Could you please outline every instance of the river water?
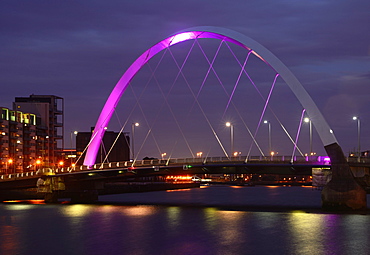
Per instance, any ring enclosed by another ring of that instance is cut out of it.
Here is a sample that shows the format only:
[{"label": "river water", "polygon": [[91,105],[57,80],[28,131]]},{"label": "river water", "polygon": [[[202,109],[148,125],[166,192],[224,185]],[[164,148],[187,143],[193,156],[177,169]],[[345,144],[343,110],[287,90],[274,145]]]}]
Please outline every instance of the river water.
[{"label": "river water", "polygon": [[[17,254],[61,254],[65,255],[84,254],[237,254],[370,254],[370,214],[343,214],[325,213],[320,210],[320,192],[309,187],[247,187],[210,186],[202,188],[144,193],[138,193],[102,196],[98,199],[102,202],[94,205],[74,204],[60,204],[4,203],[0,204],[0,255]],[[370,199],[368,195],[368,209]]]}]

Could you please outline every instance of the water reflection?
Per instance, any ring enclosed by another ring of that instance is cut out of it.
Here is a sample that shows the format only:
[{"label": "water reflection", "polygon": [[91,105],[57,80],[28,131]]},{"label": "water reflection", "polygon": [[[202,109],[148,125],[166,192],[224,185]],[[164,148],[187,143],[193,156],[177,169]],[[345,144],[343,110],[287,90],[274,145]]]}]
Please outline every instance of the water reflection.
[{"label": "water reflection", "polygon": [[216,215],[217,215],[217,222],[218,226],[217,235],[217,239],[219,242],[220,247],[219,248],[219,254],[225,254],[228,250],[232,254],[236,254],[231,251],[236,251],[240,250],[240,246],[245,242],[243,233],[242,224],[242,219],[246,216],[247,212],[233,211],[218,211]]},{"label": "water reflection", "polygon": [[[53,255],[97,254],[265,254],[367,254],[370,245],[369,236],[370,215],[353,215],[306,213],[302,211],[289,211],[281,212],[249,211],[247,206],[244,211],[222,209],[215,207],[198,207],[199,204],[211,200],[216,203],[220,197],[226,201],[235,201],[241,203],[245,197],[253,197],[256,201],[267,200],[271,203],[280,205],[277,194],[281,193],[281,189],[267,187],[261,192],[252,193],[255,189],[250,187],[246,188],[223,187],[215,190],[213,186],[197,190],[147,194],[139,194],[147,199],[159,198],[163,194],[175,194],[198,206],[154,206],[143,205],[131,206],[109,205],[78,205],[74,204],[46,205],[22,204],[16,203],[0,204],[0,254],[40,254],[40,246],[45,251],[52,251]],[[283,193],[285,201],[297,196],[296,188],[294,194]],[[174,199],[167,195],[164,199]],[[129,196],[124,195],[122,201]]]},{"label": "water reflection", "polygon": [[62,207],[62,213],[67,217],[73,218],[78,217],[83,217],[90,213],[90,210],[92,206],[88,205],[75,204],[73,205],[69,205]]},{"label": "water reflection", "polygon": [[172,207],[168,207],[166,211],[167,213],[167,219],[169,228],[173,231],[174,230],[179,227],[180,223],[180,213],[181,209],[178,207],[174,207],[170,206]]},{"label": "water reflection", "polygon": [[323,254],[327,254],[327,251],[325,249],[325,240],[326,234],[324,230],[325,226],[325,217],[328,215],[311,214],[299,212],[294,212],[289,215],[288,223],[287,221],[288,226],[287,226],[291,233],[290,240],[291,238],[291,249],[293,252],[293,254],[309,254],[313,252],[318,255]]}]

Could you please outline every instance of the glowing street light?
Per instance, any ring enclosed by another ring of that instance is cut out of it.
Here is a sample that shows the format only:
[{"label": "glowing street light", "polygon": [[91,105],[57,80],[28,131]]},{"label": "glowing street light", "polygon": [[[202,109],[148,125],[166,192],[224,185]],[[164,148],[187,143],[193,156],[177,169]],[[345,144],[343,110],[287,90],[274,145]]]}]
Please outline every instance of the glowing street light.
[{"label": "glowing street light", "polygon": [[309,123],[309,137],[310,147],[310,151],[309,155],[313,156],[311,155],[313,155],[312,144],[312,123],[310,119],[306,117],[305,119],[304,117],[304,122]]},{"label": "glowing street light", "polygon": [[42,161],[39,159],[37,159],[36,162],[36,168],[39,169],[40,164],[41,166]]},{"label": "glowing street light", "polygon": [[132,130],[131,135],[132,135],[131,140],[131,144],[130,148],[131,146],[132,157],[133,161],[135,159],[134,148],[134,139],[135,127],[138,127],[139,125],[139,123],[135,122],[137,123],[132,123],[131,128],[131,132]]},{"label": "glowing street light", "polygon": [[204,152],[199,152],[196,154],[197,158],[201,158],[203,153]]},{"label": "glowing street light", "polygon": [[70,147],[72,150],[73,146],[73,134],[76,135],[78,134],[78,131],[73,131],[73,133],[72,131],[70,135],[71,137],[71,142]]},{"label": "glowing street light", "polygon": [[[269,153],[270,155],[272,151],[271,142],[271,125],[270,121],[266,120],[265,119],[264,124],[268,124],[268,133],[269,149]],[[271,156],[273,156],[272,154]]]},{"label": "glowing street light", "polygon": [[234,132],[233,128],[234,129],[232,124],[230,122],[226,122],[225,126],[226,125],[228,127],[230,127],[230,144],[231,148],[230,155],[231,156],[233,155],[234,147]]},{"label": "glowing street light", "polygon": [[361,150],[360,147],[360,118],[356,116],[355,117],[354,115],[353,120],[357,120],[358,137],[358,150],[357,154],[358,158],[358,161],[360,161],[361,152],[359,151]]},{"label": "glowing street light", "polygon": [[9,158],[6,162],[6,173],[8,170],[8,166],[12,164],[13,163],[13,159],[11,158]]},{"label": "glowing street light", "polygon": [[167,154],[166,153],[162,153],[161,155],[162,161]]},{"label": "glowing street light", "polygon": [[[71,151],[70,150],[71,162],[71,166],[73,163],[72,151],[73,149],[73,134],[77,136],[78,132],[79,131],[74,131],[72,132],[71,133],[71,143],[70,147]],[[74,148],[75,149],[75,153],[77,153],[77,141]]]}]

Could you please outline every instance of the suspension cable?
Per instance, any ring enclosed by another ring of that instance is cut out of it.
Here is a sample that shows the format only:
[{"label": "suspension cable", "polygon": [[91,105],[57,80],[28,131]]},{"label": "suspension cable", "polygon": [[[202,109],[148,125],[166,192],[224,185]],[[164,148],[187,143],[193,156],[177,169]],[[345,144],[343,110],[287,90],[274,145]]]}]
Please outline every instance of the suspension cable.
[{"label": "suspension cable", "polygon": [[[285,133],[292,143],[293,144],[295,143],[293,139],[282,123],[273,110],[269,105],[268,107],[269,109]],[[265,101],[266,101],[264,97],[254,82],[246,71],[244,71],[245,74],[252,84],[264,102]],[[226,44],[230,51],[233,55],[235,59],[240,66],[242,66],[240,62],[228,44]],[[303,156],[303,154],[301,150],[300,150],[298,146],[297,149],[302,156]]]},{"label": "suspension cable", "polygon": [[208,124],[212,131],[221,148],[226,156],[227,157],[229,157],[218,136],[209,120],[199,102],[190,86],[190,85],[181,69],[180,68],[176,60],[173,55],[172,51],[169,48],[169,51],[177,67],[178,67],[181,74],[191,93],[199,108]]},{"label": "suspension cable", "polygon": [[[253,141],[256,145],[262,155],[264,156],[264,154],[258,143],[252,134],[251,130],[250,129],[244,120],[244,119],[241,114],[237,107],[235,105],[233,101],[231,101],[231,103],[237,113],[243,124]],[[202,52],[204,56],[211,68],[219,83],[222,87],[224,91],[224,93],[228,96],[226,97],[230,97],[224,85],[216,71],[213,67],[213,63],[211,66],[211,64],[203,49],[199,43],[198,44],[198,45]],[[249,56],[252,51],[249,51],[247,58]],[[224,44],[228,45],[227,43]]]},{"label": "suspension cable", "polygon": [[298,138],[299,137],[301,128],[304,115],[306,110],[304,109],[303,108],[302,112],[298,128],[295,141],[293,150],[291,159],[291,163],[293,163],[294,156],[295,152],[297,146]]}]

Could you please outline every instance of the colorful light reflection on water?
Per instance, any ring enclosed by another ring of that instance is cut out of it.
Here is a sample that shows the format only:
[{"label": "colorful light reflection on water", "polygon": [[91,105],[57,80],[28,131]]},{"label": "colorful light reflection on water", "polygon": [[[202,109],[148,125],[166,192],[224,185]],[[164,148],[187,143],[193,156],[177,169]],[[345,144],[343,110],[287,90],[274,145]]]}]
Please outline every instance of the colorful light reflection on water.
[{"label": "colorful light reflection on water", "polygon": [[[308,213],[298,209],[275,212],[222,209],[216,207],[166,206],[136,205],[138,206],[64,204],[53,205],[43,204],[7,203],[0,205],[0,254],[40,254],[40,249],[53,252],[45,254],[242,254],[366,254],[370,245],[369,234],[370,215]],[[210,186],[206,189],[184,190],[184,198],[191,199],[198,197],[209,200],[205,194],[218,195],[225,198],[229,197],[261,196],[261,190],[250,187],[239,188]],[[264,187],[266,192],[262,196],[268,196],[269,202],[284,199],[279,195],[283,194],[288,201],[294,196],[306,197],[307,192],[314,192],[309,194],[319,194],[305,188],[294,188],[290,194],[286,192],[287,187],[270,188]],[[173,195],[182,200],[181,191],[169,193],[163,192],[140,194],[148,199],[156,194],[169,202],[171,198],[163,195]],[[128,196],[121,196],[122,200]]]}]

